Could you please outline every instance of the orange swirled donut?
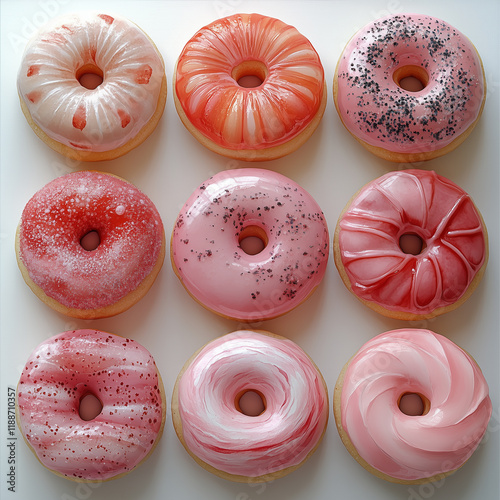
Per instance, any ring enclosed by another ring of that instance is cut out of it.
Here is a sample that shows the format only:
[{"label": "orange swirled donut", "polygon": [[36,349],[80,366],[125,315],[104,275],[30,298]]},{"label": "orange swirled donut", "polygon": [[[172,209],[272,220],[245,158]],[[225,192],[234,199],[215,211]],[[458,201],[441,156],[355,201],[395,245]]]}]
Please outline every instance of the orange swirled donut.
[{"label": "orange swirled donut", "polygon": [[[167,91],[163,59],[153,42],[140,28],[127,19],[98,12],[82,12],[62,15],[43,26],[27,45],[18,74],[17,84],[22,109],[30,125],[38,136],[53,149],[71,158],[86,161],[97,161],[113,159],[124,154],[141,144],[154,130],[163,113]],[[93,75],[101,80],[90,85],[84,80]]]},{"label": "orange swirled donut", "polygon": [[[323,69],[319,56],[309,41],[294,28],[277,19],[255,14],[237,14],[214,22],[198,31],[185,46],[178,59],[174,79],[174,97],[177,110],[183,123],[199,142],[217,153],[237,159],[252,161],[268,160],[281,157],[294,151],[308,139],[319,124],[326,104],[327,95]],[[240,78],[253,76],[263,83],[254,88],[247,88],[238,84]]]},{"label": "orange swirled donut", "polygon": [[[398,319],[413,320],[431,318],[458,307],[470,296],[483,276],[488,259],[488,246],[487,231],[481,216],[469,195],[457,185],[434,172],[415,169],[388,173],[364,186],[350,201],[338,219],[334,240],[334,252],[335,262],[344,283],[364,304],[384,315]],[[408,240],[417,239],[418,246],[404,243]]]}]

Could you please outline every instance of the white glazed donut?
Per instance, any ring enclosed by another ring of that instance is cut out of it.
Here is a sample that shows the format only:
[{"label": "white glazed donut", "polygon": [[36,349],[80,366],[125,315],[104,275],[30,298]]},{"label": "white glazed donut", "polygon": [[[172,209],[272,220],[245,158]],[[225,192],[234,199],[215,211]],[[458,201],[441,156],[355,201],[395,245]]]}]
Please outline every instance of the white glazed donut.
[{"label": "white glazed donut", "polygon": [[[22,109],[30,125],[38,136],[55,150],[71,158],[87,161],[110,160],[126,153],[140,144],[152,133],[163,113],[167,89],[163,59],[154,44],[143,31],[127,19],[102,13],[83,12],[64,15],[53,20],[39,30],[27,45],[18,74],[17,84]],[[103,78],[102,83],[95,89],[86,88],[80,83],[81,75],[96,74]]]},{"label": "white glazed donut", "polygon": [[[328,422],[328,392],[321,373],[303,350],[292,341],[268,332],[241,330],[223,336],[207,344],[189,359],[177,378],[172,399],[172,414],[175,430],[184,447],[202,467],[223,478],[239,482],[258,482],[269,481],[285,475],[300,467],[312,454],[320,443]],[[239,399],[250,390],[260,394],[264,402],[264,412],[254,417],[239,410]]]}]

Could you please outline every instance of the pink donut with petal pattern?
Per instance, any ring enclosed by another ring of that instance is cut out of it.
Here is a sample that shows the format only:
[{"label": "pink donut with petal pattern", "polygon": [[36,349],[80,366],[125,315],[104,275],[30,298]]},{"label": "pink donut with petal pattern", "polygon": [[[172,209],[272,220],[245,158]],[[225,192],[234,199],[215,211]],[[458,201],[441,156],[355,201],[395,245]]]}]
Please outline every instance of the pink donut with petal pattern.
[{"label": "pink donut with petal pattern", "polygon": [[[334,252],[335,262],[344,283],[362,302],[383,315],[408,320],[431,318],[456,308],[470,296],[483,276],[488,258],[488,241],[486,228],[479,212],[469,195],[457,185],[432,171],[406,170],[388,173],[369,183],[356,194],[339,217],[334,238]],[[418,248],[410,248],[404,242],[409,239],[418,241]]]},{"label": "pink donut with petal pattern", "polygon": [[[444,336],[425,329],[401,329],[383,333],[366,342],[344,367],[338,379],[334,394],[334,414],[338,430],[345,447],[361,465],[376,476],[389,481],[407,484],[439,480],[461,467],[474,453],[486,431],[492,412],[492,405],[486,380],[475,360],[466,352]],[[419,411],[401,402],[410,396],[421,398],[421,405]]]}]

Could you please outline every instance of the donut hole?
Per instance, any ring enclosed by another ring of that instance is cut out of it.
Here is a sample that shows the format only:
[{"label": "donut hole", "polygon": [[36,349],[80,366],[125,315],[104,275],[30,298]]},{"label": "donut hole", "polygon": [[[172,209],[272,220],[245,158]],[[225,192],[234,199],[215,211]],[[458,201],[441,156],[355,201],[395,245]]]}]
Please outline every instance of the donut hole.
[{"label": "donut hole", "polygon": [[407,254],[418,255],[423,251],[425,247],[425,243],[423,239],[418,235],[414,233],[405,233],[400,236],[399,241],[399,246],[403,253]]},{"label": "donut hole", "polygon": [[96,250],[100,243],[100,236],[97,230],[91,230],[84,235],[80,240],[80,245],[87,251],[91,251]]},{"label": "donut hole", "polygon": [[398,406],[401,412],[409,416],[421,416],[425,415],[429,412],[430,408],[430,401],[423,395],[418,393],[406,392],[401,395],[398,400]]},{"label": "donut hole", "polygon": [[257,61],[244,61],[233,68],[231,76],[237,82],[239,86],[246,88],[255,88],[261,85],[267,76],[268,71],[264,63]]},{"label": "donut hole", "polygon": [[90,90],[95,90],[98,86],[102,84],[104,75],[101,69],[95,65],[91,64],[86,64],[77,70],[76,74],[76,78],[80,84],[82,86]]},{"label": "donut hole", "polygon": [[257,226],[246,226],[240,233],[238,238],[238,242],[240,247],[246,254],[250,255],[254,255],[258,254],[263,251],[266,247],[268,243],[268,238],[266,233],[261,227]]},{"label": "donut hole", "polygon": [[408,66],[403,66],[396,69],[393,75],[393,79],[396,84],[397,85],[404,90],[411,92],[418,92],[424,89],[428,85],[429,77],[425,69],[419,66],[413,65],[406,65]]},{"label": "donut hole", "polygon": [[91,393],[87,393],[80,398],[78,411],[80,418],[85,421],[93,420],[101,413],[103,406],[101,402],[98,397]]},{"label": "donut hole", "polygon": [[267,406],[265,397],[260,391],[254,390],[246,390],[237,394],[235,401],[235,406],[237,410],[241,413],[245,415],[254,417],[261,415],[265,411]]}]

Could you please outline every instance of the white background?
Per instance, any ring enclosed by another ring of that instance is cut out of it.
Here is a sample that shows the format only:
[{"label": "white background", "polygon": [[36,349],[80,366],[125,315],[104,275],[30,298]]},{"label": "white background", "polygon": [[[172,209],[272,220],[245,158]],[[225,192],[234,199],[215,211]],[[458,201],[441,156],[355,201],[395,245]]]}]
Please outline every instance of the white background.
[{"label": "white background", "polygon": [[[355,1],[120,1],[76,2],[71,0],[1,1],[1,225],[0,229],[1,287],[0,498],[67,500],[80,499],[232,499],[237,500],[350,498],[355,499],[499,499],[499,493],[499,190],[499,2],[433,1],[410,2],[403,0]],[[88,487],[57,477],[41,466],[22,440],[19,431],[16,452],[17,493],[7,491],[7,388],[16,386],[22,367],[33,348],[46,338],[69,329],[91,327],[138,340],[151,351],[163,376],[170,412],[170,399],[175,378],[186,359],[201,345],[242,325],[207,312],[188,296],[173,273],[168,256],[154,286],[143,300],[118,317],[88,322],[69,319],[48,308],[25,286],[15,260],[14,235],[23,207],[34,192],[54,178],[76,169],[95,168],[123,176],[144,191],[157,205],[168,235],[181,206],[199,184],[218,171],[246,165],[217,155],[200,146],[183,127],[174,109],[171,86],[174,63],[184,44],[201,27],[218,18],[238,12],[253,12],[274,16],[298,28],[315,45],[325,68],[329,94],[325,115],[315,134],[300,150],[287,157],[260,165],[293,178],[314,196],[325,213],[332,236],[339,213],[354,192],[371,179],[402,166],[376,158],[362,148],[344,129],[333,106],[332,77],[343,46],[358,28],[385,14],[416,11],[442,18],[469,36],[482,56],[489,90],[483,115],[472,135],[454,153],[416,167],[435,170],[469,191],[483,215],[490,235],[490,259],[485,277],[470,300],[455,311],[431,321],[407,324],[380,316],[357,301],[342,284],[331,257],[323,284],[306,303],[282,318],[255,325],[293,339],[316,361],[328,384],[330,399],[342,364],[366,341],[382,331],[408,326],[428,328],[445,335],[472,354],[482,368],[490,387],[494,413],[483,443],[462,470],[440,483],[411,487],[392,484],[373,477],[350,457],[337,435],[332,412],[324,441],[311,459],[295,473],[271,483],[254,486],[226,481],[206,472],[191,459],[176,438],[168,412],[164,435],[151,458],[137,470],[118,480]],[[83,7],[126,16],[144,29],[156,43],[165,60],[169,89],[165,113],[156,131],[144,144],[124,157],[99,164],[75,164],[54,152],[35,136],[21,113],[16,88],[16,75],[28,36],[51,17]]]}]

